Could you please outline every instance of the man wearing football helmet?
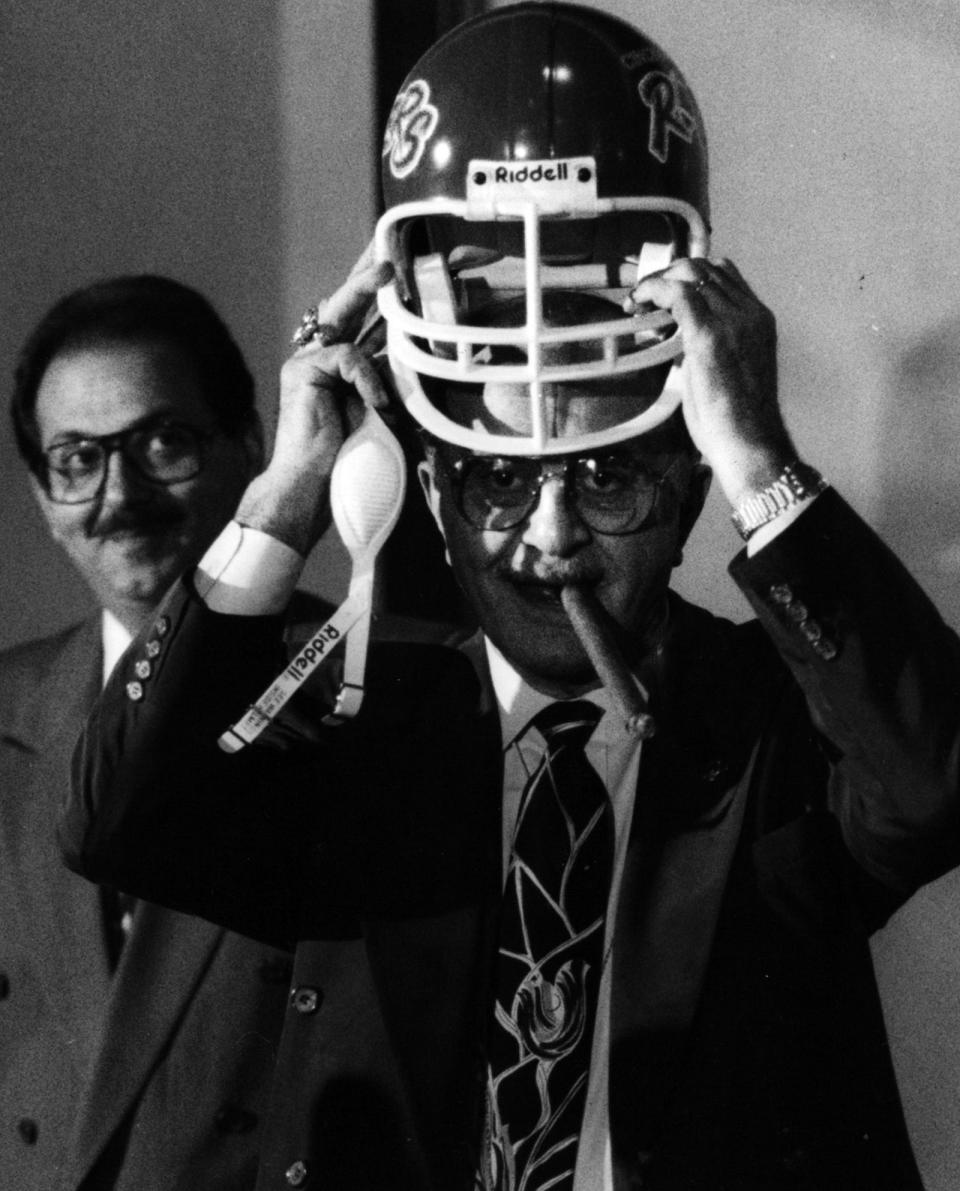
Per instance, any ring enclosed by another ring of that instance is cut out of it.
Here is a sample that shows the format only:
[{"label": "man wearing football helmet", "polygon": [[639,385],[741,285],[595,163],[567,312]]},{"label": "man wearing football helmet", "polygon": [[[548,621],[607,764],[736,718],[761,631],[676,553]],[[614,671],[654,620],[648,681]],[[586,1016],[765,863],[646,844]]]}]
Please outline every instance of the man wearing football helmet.
[{"label": "man wearing football helmet", "polygon": [[[233,528],[170,598],[157,673],[135,699],[126,688],[138,650],[108,690],[77,754],[76,789],[61,826],[69,863],[84,873],[298,950],[261,1185],[383,1188],[749,1191],[921,1188],[902,1120],[867,948],[868,935],[916,888],[958,862],[958,642],[902,566],[795,449],[778,409],[774,320],[732,263],[709,255],[705,141],[701,116],[682,74],[659,48],[626,23],[579,5],[521,2],[456,28],[414,67],[394,105],[383,145],[386,208],[372,248],[342,288],[306,317],[284,371],[274,458],[242,497]],[[366,405],[388,416],[398,403],[423,431],[422,486],[480,630],[466,639],[379,641],[372,647],[360,714],[333,713],[295,664],[254,704],[283,658],[277,621],[304,557],[328,525],[333,464]],[[729,567],[758,619],[734,626],[680,600],[668,586],[713,474],[747,543]],[[375,293],[386,325],[386,356],[373,359],[365,314]],[[249,706],[262,737],[251,750],[225,729]],[[284,685],[294,684],[293,720],[267,728]]]}]

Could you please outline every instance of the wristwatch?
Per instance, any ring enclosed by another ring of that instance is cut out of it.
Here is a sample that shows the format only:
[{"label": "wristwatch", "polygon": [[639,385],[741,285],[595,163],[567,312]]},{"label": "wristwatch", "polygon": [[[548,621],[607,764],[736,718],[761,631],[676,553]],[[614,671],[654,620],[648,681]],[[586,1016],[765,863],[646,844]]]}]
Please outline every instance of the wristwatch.
[{"label": "wristwatch", "polygon": [[769,523],[786,510],[822,492],[829,485],[816,469],[797,460],[788,464],[774,482],[760,491],[752,493],[739,502],[731,516],[734,526],[745,541],[762,526]]}]

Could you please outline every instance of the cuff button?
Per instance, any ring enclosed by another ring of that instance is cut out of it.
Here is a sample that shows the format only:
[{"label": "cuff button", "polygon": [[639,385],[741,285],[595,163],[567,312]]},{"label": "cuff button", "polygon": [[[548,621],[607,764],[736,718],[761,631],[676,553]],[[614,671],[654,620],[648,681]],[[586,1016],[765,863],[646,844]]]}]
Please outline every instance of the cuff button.
[{"label": "cuff button", "polygon": [[807,608],[801,601],[793,601],[787,605],[785,609],[787,617],[795,623],[800,624],[808,619],[809,613]]}]

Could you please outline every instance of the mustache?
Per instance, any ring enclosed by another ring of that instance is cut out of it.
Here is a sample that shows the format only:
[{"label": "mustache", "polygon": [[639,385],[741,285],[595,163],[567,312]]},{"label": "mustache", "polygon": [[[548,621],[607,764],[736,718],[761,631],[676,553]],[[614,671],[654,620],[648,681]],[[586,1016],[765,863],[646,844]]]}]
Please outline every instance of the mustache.
[{"label": "mustache", "polygon": [[502,573],[507,580],[518,586],[546,586],[560,588],[569,586],[587,589],[592,589],[599,583],[601,576],[595,569],[571,561],[570,564],[541,566],[534,565],[528,568],[515,569],[507,567]]},{"label": "mustache", "polygon": [[96,538],[106,538],[125,533],[133,533],[145,536],[163,533],[180,526],[185,518],[179,510],[171,509],[160,510],[156,509],[138,511],[119,509],[108,513],[93,523],[86,536]]}]

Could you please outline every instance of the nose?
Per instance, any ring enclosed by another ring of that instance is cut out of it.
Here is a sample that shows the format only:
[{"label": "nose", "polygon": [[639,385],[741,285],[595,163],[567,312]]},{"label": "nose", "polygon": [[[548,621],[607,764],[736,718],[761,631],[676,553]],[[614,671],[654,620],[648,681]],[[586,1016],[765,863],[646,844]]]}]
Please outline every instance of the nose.
[{"label": "nose", "polygon": [[105,472],[101,488],[100,503],[102,507],[119,507],[133,503],[142,503],[150,499],[152,489],[148,482],[127,459],[121,450],[115,449],[109,453],[105,465]]},{"label": "nose", "polygon": [[567,496],[563,476],[555,475],[543,479],[537,503],[525,522],[522,539],[525,544],[536,549],[541,555],[568,556],[591,540],[590,531],[579,516],[573,503]]}]

